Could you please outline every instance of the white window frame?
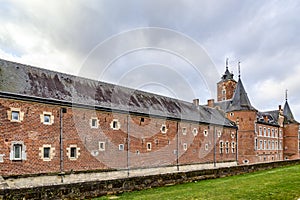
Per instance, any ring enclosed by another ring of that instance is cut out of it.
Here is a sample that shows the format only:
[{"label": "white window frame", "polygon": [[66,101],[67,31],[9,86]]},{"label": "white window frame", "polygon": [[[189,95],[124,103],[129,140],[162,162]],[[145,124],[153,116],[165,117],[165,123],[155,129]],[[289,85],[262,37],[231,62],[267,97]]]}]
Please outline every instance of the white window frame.
[{"label": "white window frame", "polygon": [[209,145],[208,144],[205,144],[205,149],[207,152]]},{"label": "white window frame", "polygon": [[259,143],[259,149],[262,150],[264,149],[263,142],[263,140],[260,140]]},{"label": "white window frame", "polygon": [[[47,112],[43,111],[43,112],[40,116],[41,123],[45,124],[46,125],[52,125],[54,122],[54,117],[51,112]],[[49,122],[45,121],[45,116],[49,116]]]},{"label": "white window frame", "polygon": [[[17,161],[26,160],[26,146],[25,146],[23,141],[13,141],[11,144],[10,159],[11,160]],[[15,147],[18,147],[16,146],[20,146],[20,151],[19,153],[20,157],[16,157],[16,151]]]},{"label": "white window frame", "polygon": [[125,144],[119,144],[119,151],[124,151],[124,147],[125,149],[124,145]]},{"label": "white window frame", "polygon": [[[78,145],[69,145],[69,147],[67,149],[67,155],[70,160],[77,160],[79,158],[80,154],[80,148],[76,146]],[[72,150],[73,149],[75,148],[76,152],[75,153],[75,157],[71,156]]]},{"label": "white window frame", "polygon": [[186,127],[182,127],[182,134],[185,135],[187,134],[187,128]]},{"label": "white window frame", "polygon": [[193,128],[193,132],[192,130],[194,136],[196,136],[198,133],[198,129],[197,128]]},{"label": "white window frame", "polygon": [[220,137],[222,136],[222,134],[221,130],[218,130],[217,132],[217,136]]},{"label": "white window frame", "polygon": [[261,125],[260,127],[259,125],[259,136],[262,136],[262,131],[263,133],[262,129]]},{"label": "white window frame", "polygon": [[165,132],[166,134],[168,130],[166,125],[164,124],[163,123],[160,129],[161,133],[165,134]]},{"label": "white window frame", "polygon": [[[55,148],[53,147],[49,144],[44,144],[43,146],[39,148],[40,153],[39,154],[40,158],[44,161],[51,161],[55,155]],[[45,149],[48,148],[49,148],[49,157],[45,157]]]},{"label": "white window frame", "polygon": [[183,143],[183,150],[186,151],[187,149],[187,143]]},{"label": "white window frame", "polygon": [[147,142],[146,146],[147,144],[147,151],[151,151],[152,149],[152,143],[151,142]]},{"label": "white window frame", "polygon": [[232,152],[234,155],[235,151],[235,146],[236,148],[235,142],[232,142],[231,145]]},{"label": "white window frame", "polygon": [[231,138],[234,139],[235,137],[235,132],[231,132]]},{"label": "white window frame", "polygon": [[225,153],[228,154],[229,152],[230,145],[228,141],[226,141],[225,144]]},{"label": "white window frame", "polygon": [[97,117],[92,117],[90,120],[90,127],[92,128],[96,128],[94,129],[98,128],[99,124],[99,121]]},{"label": "white window frame", "polygon": [[[24,117],[24,113],[23,111],[22,113],[20,108],[9,108],[11,109],[7,111],[8,119],[12,122],[22,122]],[[18,113],[18,118],[16,119],[13,118],[13,113]]]},{"label": "white window frame", "polygon": [[105,142],[104,141],[100,141],[99,144],[99,151],[105,151]]},{"label": "white window frame", "polygon": [[121,125],[119,121],[117,120],[119,119],[113,119],[111,123],[110,124],[110,125],[113,130],[119,130],[121,127]]},{"label": "white window frame", "polygon": [[208,130],[205,129],[203,132],[203,133],[205,137],[208,136]]},{"label": "white window frame", "polygon": [[219,143],[219,150],[220,154],[221,154],[225,153],[223,152],[223,148],[224,142],[221,140]]}]

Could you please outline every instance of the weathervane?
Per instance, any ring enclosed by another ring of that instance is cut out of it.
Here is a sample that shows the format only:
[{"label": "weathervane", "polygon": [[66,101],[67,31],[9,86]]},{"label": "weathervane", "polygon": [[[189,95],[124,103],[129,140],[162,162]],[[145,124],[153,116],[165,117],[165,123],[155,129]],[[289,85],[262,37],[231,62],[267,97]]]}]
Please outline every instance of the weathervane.
[{"label": "weathervane", "polygon": [[285,94],[286,102],[288,99],[288,89],[286,89]]}]

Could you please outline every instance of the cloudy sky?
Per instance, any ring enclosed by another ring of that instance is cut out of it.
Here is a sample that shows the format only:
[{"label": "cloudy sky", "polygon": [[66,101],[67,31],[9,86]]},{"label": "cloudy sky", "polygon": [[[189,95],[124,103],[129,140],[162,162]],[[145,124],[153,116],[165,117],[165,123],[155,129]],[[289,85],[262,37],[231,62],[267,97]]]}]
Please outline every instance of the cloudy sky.
[{"label": "cloudy sky", "polygon": [[229,57],[229,70],[233,72],[237,79],[237,62],[241,61],[241,76],[252,104],[259,110],[268,110],[277,109],[278,105],[285,103],[285,90],[288,89],[288,99],[295,116],[300,121],[300,8],[300,1],[269,1],[209,0],[205,1],[193,0],[162,0],[158,1],[134,0],[86,0],[82,1],[60,0],[52,1],[28,0],[24,1],[0,0],[0,58],[76,75],[82,76],[166,95],[190,101],[194,98],[199,98],[201,103],[206,103],[207,98],[215,98],[216,85],[225,69],[225,59]]}]

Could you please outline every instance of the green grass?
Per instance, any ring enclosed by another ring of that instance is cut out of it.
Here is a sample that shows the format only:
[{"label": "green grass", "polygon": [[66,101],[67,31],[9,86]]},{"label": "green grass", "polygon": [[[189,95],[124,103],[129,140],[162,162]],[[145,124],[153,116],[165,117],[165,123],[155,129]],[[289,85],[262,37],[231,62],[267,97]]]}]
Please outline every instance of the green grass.
[{"label": "green grass", "polygon": [[164,187],[150,189],[141,191],[127,192],[117,196],[107,196],[99,198],[97,200],[112,199],[148,199],[155,200],[168,199],[172,200],[177,199],[223,199],[265,199],[296,199],[300,198],[300,165],[292,166],[257,172],[253,173],[216,179],[200,181],[196,182]]}]

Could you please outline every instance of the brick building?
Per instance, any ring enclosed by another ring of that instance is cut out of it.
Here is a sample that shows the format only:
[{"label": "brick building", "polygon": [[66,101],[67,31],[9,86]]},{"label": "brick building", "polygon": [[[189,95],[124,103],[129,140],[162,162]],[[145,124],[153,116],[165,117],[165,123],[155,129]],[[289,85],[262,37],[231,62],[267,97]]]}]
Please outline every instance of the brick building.
[{"label": "brick building", "polygon": [[225,117],[223,112],[218,109],[199,105],[198,99],[191,103],[158,95],[106,83],[60,73],[7,61],[0,59],[0,175],[5,176],[12,175],[62,173],[74,171],[88,171],[115,170],[169,166],[175,166],[210,163],[237,163],[237,126]]},{"label": "brick building", "polygon": [[299,124],[294,118],[287,101],[284,107],[274,111],[260,112],[252,106],[240,78],[235,82],[233,74],[229,72],[227,64],[225,73],[217,84],[218,97],[216,102],[212,99],[208,101],[208,105],[199,105],[197,98],[191,103],[167,97],[97,81],[29,66],[0,59],[0,175],[5,176],[12,175],[62,173],[76,171],[128,170],[132,169],[171,166],[178,166],[195,164],[244,163],[265,162],[299,158]]},{"label": "brick building", "polygon": [[226,61],[226,69],[221,81],[217,83],[217,103],[212,100],[208,100],[208,106],[217,108],[223,111],[228,119],[236,123],[238,127],[238,159],[239,163],[247,163],[266,162],[290,159],[299,159],[300,143],[299,123],[294,118],[288,102],[287,97],[283,110],[280,104],[277,110],[261,112],[254,108],[251,104],[242,82],[240,75],[237,82],[233,79],[234,75],[228,71],[228,61]]}]

